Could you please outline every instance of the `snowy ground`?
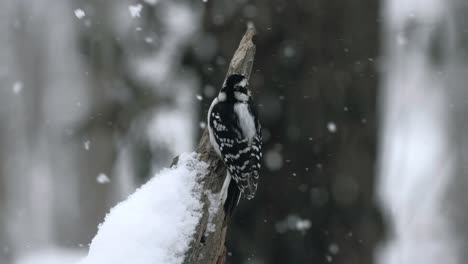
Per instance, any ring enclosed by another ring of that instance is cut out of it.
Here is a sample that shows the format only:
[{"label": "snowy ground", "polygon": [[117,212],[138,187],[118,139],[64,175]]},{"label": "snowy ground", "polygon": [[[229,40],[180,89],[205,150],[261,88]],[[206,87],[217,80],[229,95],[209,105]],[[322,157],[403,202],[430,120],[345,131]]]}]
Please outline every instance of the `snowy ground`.
[{"label": "snowy ground", "polygon": [[170,264],[181,263],[191,241],[197,224],[201,216],[201,186],[198,182],[199,177],[205,173],[207,165],[199,161],[195,153],[183,154],[179,157],[178,165],[173,168],[163,170],[140,188],[126,200],[114,207],[106,217],[104,222],[99,227],[99,231],[92,241],[88,255],[78,264],[101,264],[106,263],[121,264],[137,264],[160,263]]}]

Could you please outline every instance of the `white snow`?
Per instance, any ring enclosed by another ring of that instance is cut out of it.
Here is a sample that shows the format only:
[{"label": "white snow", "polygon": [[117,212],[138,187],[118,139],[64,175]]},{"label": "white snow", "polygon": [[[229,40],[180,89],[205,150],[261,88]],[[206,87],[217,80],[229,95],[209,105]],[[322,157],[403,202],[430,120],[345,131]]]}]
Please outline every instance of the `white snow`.
[{"label": "white snow", "polygon": [[267,168],[272,171],[276,171],[282,168],[283,164],[283,157],[279,149],[275,148],[273,149],[271,149],[266,152],[264,161]]},{"label": "white snow", "polygon": [[312,225],[312,222],[308,219],[303,219],[299,216],[294,214],[289,214],[284,220],[280,221],[279,221],[275,224],[275,228],[278,233],[282,234],[288,231],[298,231],[303,233],[310,229]]},{"label": "white snow", "polygon": [[288,45],[284,47],[283,52],[284,57],[289,58],[291,58],[295,56],[296,52],[295,48],[293,47],[294,46]]},{"label": "white snow", "polygon": [[110,182],[110,180],[108,176],[102,173],[100,174],[96,177],[96,181],[100,184],[106,184]]},{"label": "white snow", "polygon": [[338,244],[334,243],[331,243],[329,246],[329,252],[334,255],[338,254],[339,252],[339,248]]},{"label": "white snow", "polygon": [[[214,232],[215,230],[215,225],[213,222],[214,217],[215,217],[218,212],[218,210],[220,207],[221,200],[222,200],[220,196],[221,196],[222,192],[218,193],[212,193],[208,191],[204,194],[206,194],[210,204],[208,209],[209,215],[208,219],[207,232]],[[227,179],[226,177],[225,182]]]},{"label": "white snow", "polygon": [[90,148],[90,140],[85,140],[83,143],[83,145],[85,149],[85,150],[89,150]]},{"label": "white snow", "polygon": [[74,10],[75,16],[79,19],[81,19],[86,16],[85,12],[81,9],[76,9]]},{"label": "white snow", "polygon": [[337,131],[337,127],[335,123],[333,122],[328,122],[327,126],[327,130],[328,128],[329,132],[334,133]]},{"label": "white snow", "polygon": [[145,42],[148,43],[153,43],[154,41],[155,40],[151,37],[145,37]]},{"label": "white snow", "polygon": [[23,83],[19,81],[15,82],[13,86],[13,90],[14,94],[18,94],[22,91],[23,87]]},{"label": "white snow", "polygon": [[138,4],[134,5],[129,5],[128,9],[129,9],[130,14],[133,18],[138,17],[140,17],[140,14],[142,10],[143,6],[141,4]]},{"label": "white snow", "polygon": [[296,224],[296,229],[299,231],[305,231],[309,229],[310,229],[310,228],[312,224],[310,220],[306,219],[303,219],[299,220]]},{"label": "white snow", "polygon": [[178,164],[174,167],[163,170],[140,188],[126,200],[114,207],[106,217],[104,223],[99,226],[98,232],[92,241],[88,256],[78,264],[102,264],[106,263],[121,264],[143,264],[158,263],[171,264],[182,263],[201,215],[202,204],[200,200],[202,191],[198,179],[206,172],[207,164],[199,161],[195,153],[180,155]]}]

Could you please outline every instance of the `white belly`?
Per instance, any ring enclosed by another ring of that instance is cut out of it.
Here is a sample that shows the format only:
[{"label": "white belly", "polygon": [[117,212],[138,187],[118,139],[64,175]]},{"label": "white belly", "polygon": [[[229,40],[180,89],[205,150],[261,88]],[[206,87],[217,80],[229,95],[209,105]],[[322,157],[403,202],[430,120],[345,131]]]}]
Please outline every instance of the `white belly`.
[{"label": "white belly", "polygon": [[239,126],[245,138],[247,138],[250,144],[251,144],[256,133],[255,124],[254,120],[248,109],[248,105],[245,103],[235,103],[234,108],[234,110],[238,117],[239,121]]}]

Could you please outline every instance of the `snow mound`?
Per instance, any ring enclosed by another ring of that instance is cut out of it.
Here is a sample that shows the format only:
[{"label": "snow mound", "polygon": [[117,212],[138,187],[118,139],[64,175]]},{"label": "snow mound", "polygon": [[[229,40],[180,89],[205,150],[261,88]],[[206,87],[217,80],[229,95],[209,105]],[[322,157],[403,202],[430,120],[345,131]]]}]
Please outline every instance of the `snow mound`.
[{"label": "snow mound", "polygon": [[160,263],[171,264],[182,263],[202,213],[201,193],[202,189],[198,179],[206,173],[207,164],[199,161],[195,153],[181,154],[177,165],[172,168],[163,170],[140,188],[125,201],[120,203],[112,209],[100,226],[97,234],[90,245],[89,255],[78,264],[129,264],[145,264]]}]

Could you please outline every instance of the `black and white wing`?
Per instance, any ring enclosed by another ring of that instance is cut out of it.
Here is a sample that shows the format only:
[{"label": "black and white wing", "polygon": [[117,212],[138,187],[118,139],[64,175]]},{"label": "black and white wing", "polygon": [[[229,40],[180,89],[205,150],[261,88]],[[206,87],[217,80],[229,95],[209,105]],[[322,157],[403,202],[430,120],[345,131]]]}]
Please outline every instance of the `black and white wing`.
[{"label": "black and white wing", "polygon": [[248,138],[241,126],[241,121],[239,116],[235,112],[228,108],[223,107],[222,103],[213,105],[209,120],[213,138],[216,143],[215,147],[226,165],[231,176],[236,183],[240,191],[245,195],[247,199],[252,199],[256,191],[259,178],[259,172],[261,164],[261,152],[262,142],[260,125],[251,99],[247,104],[248,110],[254,119],[255,130],[255,134],[252,138]]},{"label": "black and white wing", "polygon": [[[254,196],[256,191],[259,178],[259,172],[261,167],[262,151],[262,143],[261,130],[261,126],[251,99],[249,102],[249,110],[254,117],[255,127],[256,132],[251,144],[250,145],[250,163],[249,161],[250,169],[250,173],[249,177],[251,186],[253,184],[252,192],[250,192],[250,195],[246,194],[246,199],[252,199]],[[249,172],[245,171],[246,175]]]}]

